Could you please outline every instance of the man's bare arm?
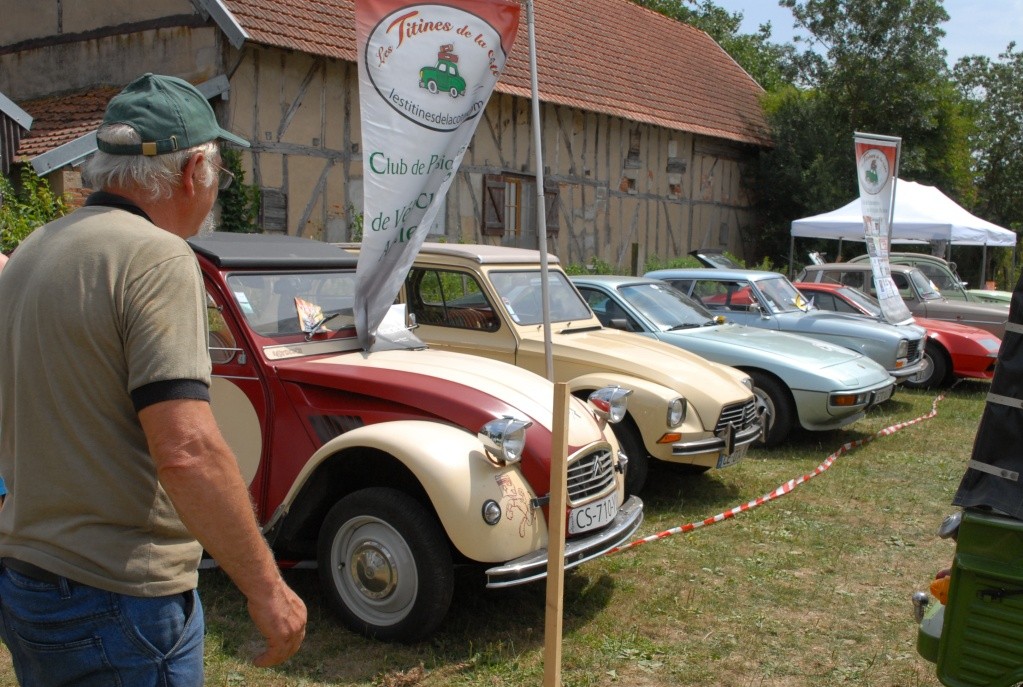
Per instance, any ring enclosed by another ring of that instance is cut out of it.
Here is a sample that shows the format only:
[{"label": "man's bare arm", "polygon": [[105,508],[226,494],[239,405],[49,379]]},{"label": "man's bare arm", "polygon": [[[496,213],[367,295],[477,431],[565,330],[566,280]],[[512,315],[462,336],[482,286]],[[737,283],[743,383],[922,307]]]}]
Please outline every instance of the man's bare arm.
[{"label": "man's bare arm", "polygon": [[172,400],[154,404],[143,409],[139,415],[160,480],[185,525],[248,599],[248,610],[257,628],[267,640],[267,650],[255,659],[256,666],[268,666],[283,662],[297,651],[303,641],[307,614],[304,603],[285,583],[256,522],[250,497],[234,456],[220,432],[208,403],[195,400]]}]

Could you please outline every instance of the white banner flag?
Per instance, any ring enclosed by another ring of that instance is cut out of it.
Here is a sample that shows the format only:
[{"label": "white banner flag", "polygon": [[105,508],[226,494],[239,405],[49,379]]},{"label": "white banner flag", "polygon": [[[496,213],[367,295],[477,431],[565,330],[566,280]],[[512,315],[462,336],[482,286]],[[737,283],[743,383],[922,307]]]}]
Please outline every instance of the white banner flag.
[{"label": "white banner flag", "polygon": [[858,182],[864,226],[864,237],[872,268],[875,290],[883,315],[888,322],[898,324],[913,321],[913,317],[892,280],[889,257],[891,234],[890,229],[901,138],[856,132],[854,136]]},{"label": "white banner flag", "polygon": [[364,184],[363,235],[357,270],[355,317],[360,342],[367,351],[377,339],[388,339],[378,328],[400,287],[439,210],[504,65],[517,31],[520,8],[518,0],[445,0],[444,4],[403,0],[356,0]]}]

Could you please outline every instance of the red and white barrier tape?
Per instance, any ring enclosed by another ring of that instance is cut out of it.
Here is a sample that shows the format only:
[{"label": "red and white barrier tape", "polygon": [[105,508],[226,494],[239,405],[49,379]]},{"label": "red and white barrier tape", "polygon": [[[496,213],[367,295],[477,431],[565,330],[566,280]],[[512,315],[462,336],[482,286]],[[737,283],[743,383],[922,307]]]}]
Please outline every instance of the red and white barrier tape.
[{"label": "red and white barrier tape", "polygon": [[698,522],[694,522],[657,533],[610,550],[608,555],[636,547],[646,543],[659,540],[677,534],[690,532],[701,527],[723,521],[789,493],[802,484],[825,471],[842,455],[853,449],[860,447],[880,437],[890,435],[902,429],[932,418],[937,415],[937,405],[944,397],[943,393],[935,398],[930,412],[917,418],[892,425],[864,438],[846,443],[830,455],[810,473],[789,481],[767,494],[741,505]]}]

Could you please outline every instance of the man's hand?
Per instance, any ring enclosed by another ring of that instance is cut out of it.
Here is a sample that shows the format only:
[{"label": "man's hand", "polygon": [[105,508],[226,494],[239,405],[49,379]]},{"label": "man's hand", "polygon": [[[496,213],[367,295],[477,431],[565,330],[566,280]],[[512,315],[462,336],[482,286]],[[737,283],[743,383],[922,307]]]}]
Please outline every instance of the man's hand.
[{"label": "man's hand", "polygon": [[250,598],[248,602],[248,611],[257,628],[267,641],[266,650],[254,659],[254,664],[259,667],[267,667],[279,664],[288,659],[298,651],[304,638],[307,619],[307,610],[303,601],[282,580],[274,592],[258,598]]}]

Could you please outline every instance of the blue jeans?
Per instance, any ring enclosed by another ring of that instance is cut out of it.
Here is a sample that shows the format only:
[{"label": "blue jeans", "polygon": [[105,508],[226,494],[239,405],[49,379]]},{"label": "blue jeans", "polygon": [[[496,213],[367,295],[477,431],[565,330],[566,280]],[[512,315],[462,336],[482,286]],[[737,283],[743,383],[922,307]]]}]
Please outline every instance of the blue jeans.
[{"label": "blue jeans", "polygon": [[22,687],[74,686],[79,687],[195,687],[203,684],[203,643],[204,619],[197,591],[162,597],[148,598],[115,594],[62,578],[55,583],[38,580],[5,567],[0,572],[0,636],[11,652],[17,678]]}]

